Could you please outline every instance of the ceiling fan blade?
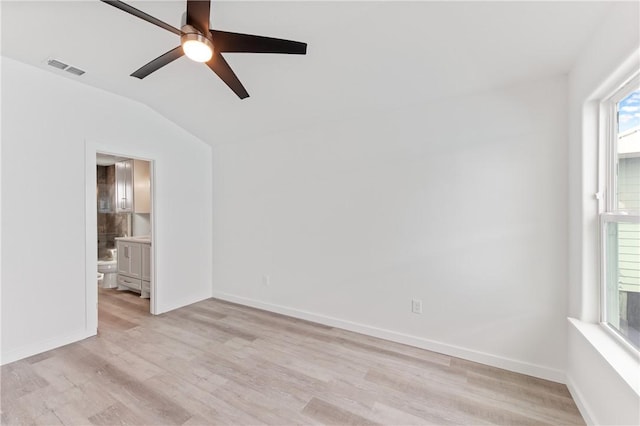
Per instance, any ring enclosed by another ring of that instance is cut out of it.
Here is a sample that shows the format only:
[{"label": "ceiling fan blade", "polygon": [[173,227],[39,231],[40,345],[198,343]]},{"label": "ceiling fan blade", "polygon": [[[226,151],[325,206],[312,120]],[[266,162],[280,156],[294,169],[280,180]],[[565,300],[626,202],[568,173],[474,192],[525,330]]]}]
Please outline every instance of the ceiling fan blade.
[{"label": "ceiling fan blade", "polygon": [[182,35],[182,32],[178,29],[164,22],[121,1],[113,0],[100,0],[103,2],[146,21],[178,35]]},{"label": "ceiling fan blade", "polygon": [[209,30],[212,36],[215,49],[220,52],[235,52],[258,53],[306,54],[307,44],[302,42],[245,34],[214,30]]},{"label": "ceiling fan blade", "polygon": [[228,86],[241,100],[250,96],[231,68],[219,52],[215,51],[213,57],[206,63]]},{"label": "ceiling fan blade", "polygon": [[193,26],[198,30],[205,34],[209,31],[210,21],[210,0],[187,0],[187,7],[186,24]]},{"label": "ceiling fan blade", "polygon": [[142,79],[157,70],[184,55],[183,51],[182,46],[178,46],[155,59],[145,65],[130,75],[136,78]]}]

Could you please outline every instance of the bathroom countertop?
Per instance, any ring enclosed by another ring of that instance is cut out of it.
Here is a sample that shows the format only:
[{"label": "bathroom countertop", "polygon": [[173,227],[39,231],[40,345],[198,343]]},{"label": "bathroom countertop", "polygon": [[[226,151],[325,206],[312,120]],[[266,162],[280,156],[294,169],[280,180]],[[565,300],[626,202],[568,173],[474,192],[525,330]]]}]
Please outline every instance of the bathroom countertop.
[{"label": "bathroom countertop", "polygon": [[116,237],[115,240],[119,241],[132,242],[146,244],[151,244],[151,240],[150,236],[132,236],[130,237]]}]

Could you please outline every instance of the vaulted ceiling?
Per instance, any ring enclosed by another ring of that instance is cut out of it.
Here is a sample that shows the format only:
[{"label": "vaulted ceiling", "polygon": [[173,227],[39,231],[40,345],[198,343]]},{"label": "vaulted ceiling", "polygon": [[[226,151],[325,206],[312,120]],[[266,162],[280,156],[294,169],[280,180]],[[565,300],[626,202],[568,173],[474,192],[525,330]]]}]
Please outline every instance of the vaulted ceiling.
[{"label": "vaulted ceiling", "polygon": [[[262,134],[320,124],[377,111],[410,107],[442,98],[567,73],[580,50],[609,11],[610,2],[273,2],[212,2],[211,25],[218,29],[308,42],[308,55],[224,54],[252,97],[241,101],[205,66],[183,57],[142,80],[128,76],[136,69],[180,43],[177,36],[96,0],[92,1],[2,2],[2,55],[144,103],[208,143],[232,142]],[[185,1],[130,1],[132,5],[179,28],[185,7]],[[50,57],[87,71],[80,78],[46,65]]]}]

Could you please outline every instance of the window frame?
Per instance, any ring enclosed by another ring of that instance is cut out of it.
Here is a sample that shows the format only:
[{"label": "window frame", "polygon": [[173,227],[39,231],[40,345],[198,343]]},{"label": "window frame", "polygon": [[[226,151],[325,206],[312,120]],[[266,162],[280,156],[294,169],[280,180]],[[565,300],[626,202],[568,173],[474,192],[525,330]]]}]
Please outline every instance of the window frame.
[{"label": "window frame", "polygon": [[606,281],[608,273],[607,265],[606,248],[605,244],[607,237],[607,223],[640,223],[640,216],[606,212],[600,213],[600,241],[601,239],[600,250],[601,273],[600,282],[600,324],[621,343],[630,350],[636,353],[640,352],[640,348],[636,347],[632,342],[617,329],[608,323],[607,318],[607,311],[606,294],[607,292]]},{"label": "window frame", "polygon": [[[604,122],[604,128],[605,136],[604,140],[606,153],[605,172],[605,203],[604,210],[598,213],[617,213],[617,194],[618,154],[617,156],[618,135],[616,131],[618,127],[617,103],[629,95],[629,88],[640,86],[640,73],[636,72],[630,77],[609,96],[602,101],[601,111],[606,115]],[[635,212],[631,214],[637,214],[640,212]]]},{"label": "window frame", "polygon": [[599,248],[600,277],[599,282],[599,321],[602,327],[625,348],[635,354],[640,353],[640,347],[636,347],[629,339],[607,321],[607,284],[606,280],[608,275],[606,242],[607,223],[640,223],[640,212],[622,212],[618,210],[617,188],[618,180],[618,117],[617,104],[640,86],[640,72],[634,71],[632,75],[627,77],[615,90],[601,100],[600,105],[600,126],[599,139],[601,160],[599,166],[601,179],[599,192],[595,197],[600,201],[598,211],[599,237],[600,241]]}]

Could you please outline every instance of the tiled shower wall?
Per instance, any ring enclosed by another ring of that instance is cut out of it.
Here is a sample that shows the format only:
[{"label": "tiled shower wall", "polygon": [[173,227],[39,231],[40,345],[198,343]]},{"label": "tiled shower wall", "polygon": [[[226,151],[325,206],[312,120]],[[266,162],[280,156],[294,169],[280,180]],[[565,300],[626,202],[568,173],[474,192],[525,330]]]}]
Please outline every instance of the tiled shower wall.
[{"label": "tiled shower wall", "polygon": [[130,220],[130,214],[126,213],[115,213],[115,165],[109,166],[97,166],[97,206],[98,252],[98,258],[106,257],[108,253],[106,249],[115,248],[115,237],[128,235],[129,224]]}]

